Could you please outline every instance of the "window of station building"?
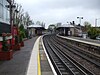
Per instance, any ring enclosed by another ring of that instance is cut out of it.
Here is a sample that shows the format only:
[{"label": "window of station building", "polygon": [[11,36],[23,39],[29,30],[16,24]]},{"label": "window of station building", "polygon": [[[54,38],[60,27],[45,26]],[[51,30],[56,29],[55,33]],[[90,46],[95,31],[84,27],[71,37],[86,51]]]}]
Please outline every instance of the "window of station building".
[{"label": "window of station building", "polygon": [[9,5],[7,1],[5,0],[3,1],[4,7],[4,19],[7,23],[8,20],[9,23],[9,9],[5,6],[8,5]]},{"label": "window of station building", "polygon": [[[10,14],[9,16],[10,12],[9,14],[9,8],[6,7],[6,21],[10,22]],[[10,5],[9,4],[6,0],[6,5]]]},{"label": "window of station building", "polygon": [[0,0],[0,18],[3,19],[3,0]]}]

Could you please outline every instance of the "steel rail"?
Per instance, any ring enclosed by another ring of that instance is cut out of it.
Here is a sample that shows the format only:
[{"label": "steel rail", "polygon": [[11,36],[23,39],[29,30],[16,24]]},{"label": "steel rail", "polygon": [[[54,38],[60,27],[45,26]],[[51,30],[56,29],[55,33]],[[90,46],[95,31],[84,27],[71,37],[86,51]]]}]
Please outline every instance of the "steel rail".
[{"label": "steel rail", "polygon": [[[61,49],[58,47],[57,44],[54,42],[55,40],[51,40],[50,36],[46,36],[44,37],[44,40],[43,40],[48,53],[52,59],[54,63],[57,63],[55,62],[54,57],[56,55],[60,59],[60,63],[62,60],[63,64],[67,67],[67,69],[69,69],[73,75],[77,75],[78,74],[78,75],[93,75],[94,74],[89,71],[83,67],[81,66],[80,65],[79,63],[76,64],[76,61],[71,58],[68,56],[64,54],[64,52],[61,51]],[[59,69],[58,71],[59,71],[59,73],[60,75],[63,75],[63,74],[61,74],[59,67],[57,67],[57,65],[56,65],[57,68],[56,69]],[[68,63],[71,63],[68,65]],[[54,56],[53,53],[55,54]],[[70,68],[69,66],[71,66]],[[83,70],[84,68],[85,70]],[[64,75],[66,75],[65,73]],[[53,51],[51,52],[51,51]],[[57,60],[58,61],[58,59]],[[48,50],[49,50],[49,51]],[[73,61],[72,61],[73,60]],[[74,62],[73,62],[74,61]],[[78,67],[79,66],[79,67]],[[81,68],[80,67],[81,67]]]},{"label": "steel rail", "polygon": [[[65,58],[68,58],[71,62],[76,63],[74,65],[80,70],[83,72],[85,73],[83,74],[90,75],[95,75],[93,73],[86,68],[84,67],[74,59],[71,57],[69,57],[71,56],[67,54],[65,50],[61,48],[59,51],[61,51],[62,55],[64,55]],[[60,48],[59,45],[58,46],[56,42],[55,45],[55,46],[54,45],[53,43],[53,46],[56,47],[58,47],[55,49],[59,49]],[[54,43],[54,39],[53,42]],[[67,56],[68,57],[66,57],[66,56]]]},{"label": "steel rail", "polygon": [[[50,46],[49,45],[47,40],[45,38],[45,41],[43,40],[45,43],[44,43],[47,50],[47,52],[50,58],[51,59],[54,66],[56,70],[58,75],[74,75],[68,68],[67,66],[66,68],[66,66],[59,57],[58,55],[54,54],[54,52],[52,51]],[[49,51],[48,52],[48,50],[49,50]]]},{"label": "steel rail", "polygon": [[[66,44],[64,40],[63,42],[58,39],[54,39],[54,41],[55,41],[65,48],[69,50],[75,54],[76,54],[86,60],[90,62],[98,67],[100,67],[100,63],[86,56],[86,54],[84,53],[79,49],[74,46],[71,45],[66,42]],[[60,42],[59,43],[59,41],[60,41]],[[66,45],[67,45],[67,46],[66,47]]]}]

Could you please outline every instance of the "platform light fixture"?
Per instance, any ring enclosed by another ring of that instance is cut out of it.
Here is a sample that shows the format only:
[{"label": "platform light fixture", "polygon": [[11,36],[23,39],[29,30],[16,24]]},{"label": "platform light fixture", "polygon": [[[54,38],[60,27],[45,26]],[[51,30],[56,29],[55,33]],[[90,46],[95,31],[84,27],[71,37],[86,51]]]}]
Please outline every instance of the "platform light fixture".
[{"label": "platform light fixture", "polygon": [[78,20],[79,18],[79,23],[81,26],[81,19],[83,19],[83,17],[77,17]]}]

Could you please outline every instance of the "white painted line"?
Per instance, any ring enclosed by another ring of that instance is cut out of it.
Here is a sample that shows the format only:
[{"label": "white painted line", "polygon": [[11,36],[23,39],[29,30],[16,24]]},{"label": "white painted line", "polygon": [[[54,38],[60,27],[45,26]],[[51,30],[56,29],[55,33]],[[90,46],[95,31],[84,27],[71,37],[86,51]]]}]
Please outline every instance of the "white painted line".
[{"label": "white painted line", "polygon": [[39,40],[41,36],[36,40],[36,41],[33,47],[33,48],[30,59],[28,69],[26,75],[38,75],[37,71],[38,73],[38,51],[39,47],[38,49],[39,45],[38,47],[39,43]]},{"label": "white painted line", "polygon": [[53,64],[52,64],[50,59],[47,53],[43,43],[43,35],[41,39],[41,40],[44,51],[46,55],[48,61],[52,70],[54,75],[58,75],[57,74],[53,66]]}]

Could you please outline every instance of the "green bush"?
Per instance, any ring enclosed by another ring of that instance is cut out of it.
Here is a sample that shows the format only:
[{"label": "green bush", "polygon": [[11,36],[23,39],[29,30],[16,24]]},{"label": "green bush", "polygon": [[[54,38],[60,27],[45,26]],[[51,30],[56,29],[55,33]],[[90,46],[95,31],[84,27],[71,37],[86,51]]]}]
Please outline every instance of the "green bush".
[{"label": "green bush", "polygon": [[19,36],[15,36],[15,44],[18,44],[19,42]]},{"label": "green bush", "polygon": [[88,31],[88,36],[92,39],[96,39],[96,37],[100,34],[100,30],[96,28],[91,27]]},{"label": "green bush", "polygon": [[26,28],[25,32],[25,36],[27,37],[24,38],[28,38],[28,30]]},{"label": "green bush", "polygon": [[19,28],[19,41],[22,42],[24,37],[25,38],[26,38],[24,26],[22,24]]}]

